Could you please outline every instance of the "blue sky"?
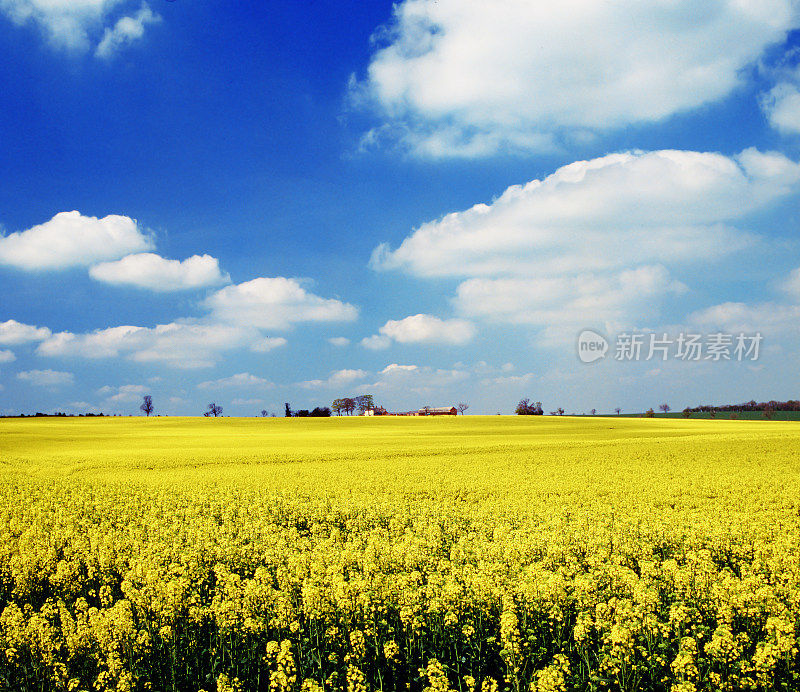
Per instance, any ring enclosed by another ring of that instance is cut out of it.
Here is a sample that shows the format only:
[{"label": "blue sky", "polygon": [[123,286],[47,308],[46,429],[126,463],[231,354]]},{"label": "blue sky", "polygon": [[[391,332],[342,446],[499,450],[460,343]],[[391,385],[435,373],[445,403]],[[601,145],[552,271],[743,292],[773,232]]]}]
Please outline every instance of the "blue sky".
[{"label": "blue sky", "polygon": [[[800,314],[800,81],[797,6],[788,0],[618,3],[505,1],[496,5],[466,0],[404,0],[398,3],[273,2],[256,9],[218,2],[98,0],[0,0],[0,56],[3,102],[0,112],[0,277],[0,413],[51,411],[136,413],[143,394],[150,393],[158,413],[198,415],[212,399],[233,416],[327,404],[335,397],[370,392],[390,410],[468,401],[471,413],[511,412],[522,396],[571,411],[641,410],[665,401],[673,407],[740,400],[798,398],[797,339]],[[764,338],[758,362],[651,360],[581,363],[576,354],[576,335],[586,327],[613,339],[621,333],[762,333]]]}]

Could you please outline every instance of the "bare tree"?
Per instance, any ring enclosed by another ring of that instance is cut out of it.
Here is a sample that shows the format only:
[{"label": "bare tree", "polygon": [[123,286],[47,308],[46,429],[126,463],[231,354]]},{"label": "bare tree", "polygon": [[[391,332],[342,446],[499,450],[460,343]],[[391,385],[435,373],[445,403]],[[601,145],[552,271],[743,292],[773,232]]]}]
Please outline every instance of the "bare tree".
[{"label": "bare tree", "polygon": [[143,402],[139,409],[142,411],[149,417],[154,410],[154,408],[151,395],[145,395],[143,398]]},{"label": "bare tree", "polygon": [[261,412],[261,416],[263,417],[267,417],[269,416],[269,412],[265,409],[264,408]]},{"label": "bare tree", "polygon": [[217,417],[221,415],[223,410],[221,406],[215,405],[217,404],[213,402],[208,405],[208,410],[203,414],[207,417],[214,416],[212,417]]},{"label": "bare tree", "polygon": [[592,415],[596,415],[597,410],[595,409],[597,408],[592,408],[590,412]]},{"label": "bare tree", "polygon": [[565,411],[564,410],[562,407],[558,407],[556,411],[557,415],[562,416],[563,416]]},{"label": "bare tree", "polygon": [[662,403],[658,408],[665,414],[669,412],[671,408],[668,404],[664,403]]},{"label": "bare tree", "polygon": [[463,415],[464,415],[465,411],[469,408],[469,404],[468,404],[464,402],[459,402],[456,407],[459,412]]},{"label": "bare tree", "polygon": [[621,407],[617,407],[614,409],[617,415],[621,415],[620,414],[622,410]]}]

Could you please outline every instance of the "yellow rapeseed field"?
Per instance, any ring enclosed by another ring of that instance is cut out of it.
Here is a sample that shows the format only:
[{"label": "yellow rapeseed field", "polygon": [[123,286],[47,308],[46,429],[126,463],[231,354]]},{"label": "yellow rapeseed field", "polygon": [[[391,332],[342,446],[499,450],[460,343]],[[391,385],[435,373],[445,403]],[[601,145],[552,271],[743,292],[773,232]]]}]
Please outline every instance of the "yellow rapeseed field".
[{"label": "yellow rapeseed field", "polygon": [[413,692],[541,692],[555,690],[791,690],[800,688],[800,423],[603,418],[447,417],[368,419],[55,419],[0,420],[0,690],[128,691]]}]

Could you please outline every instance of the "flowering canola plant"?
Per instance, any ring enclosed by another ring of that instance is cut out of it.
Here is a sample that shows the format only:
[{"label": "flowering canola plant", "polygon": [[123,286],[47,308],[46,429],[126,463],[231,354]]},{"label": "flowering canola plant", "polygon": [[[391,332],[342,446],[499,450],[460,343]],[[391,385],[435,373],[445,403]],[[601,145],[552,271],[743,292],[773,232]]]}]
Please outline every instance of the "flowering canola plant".
[{"label": "flowering canola plant", "polygon": [[602,418],[444,417],[335,419],[54,419],[0,420],[0,690],[249,692],[540,692],[562,690],[784,690],[800,688],[800,423]]}]

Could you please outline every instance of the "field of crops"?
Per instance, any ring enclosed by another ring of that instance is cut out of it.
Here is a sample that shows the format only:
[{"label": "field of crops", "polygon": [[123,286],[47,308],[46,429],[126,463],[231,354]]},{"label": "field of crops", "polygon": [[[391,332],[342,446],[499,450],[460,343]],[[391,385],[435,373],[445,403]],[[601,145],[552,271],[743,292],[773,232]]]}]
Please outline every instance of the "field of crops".
[{"label": "field of crops", "polygon": [[266,691],[541,692],[553,690],[788,690],[800,687],[800,423],[606,418],[445,417],[426,419],[54,419],[0,420],[0,690]]}]

